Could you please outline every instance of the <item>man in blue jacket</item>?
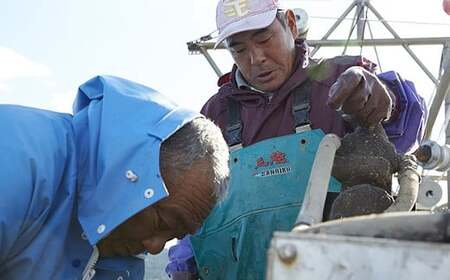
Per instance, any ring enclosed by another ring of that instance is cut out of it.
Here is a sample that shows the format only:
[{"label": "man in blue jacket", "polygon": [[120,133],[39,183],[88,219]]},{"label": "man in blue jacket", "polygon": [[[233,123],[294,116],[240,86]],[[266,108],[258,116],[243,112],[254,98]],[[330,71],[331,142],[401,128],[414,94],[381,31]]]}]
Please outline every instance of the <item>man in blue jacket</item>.
[{"label": "man in blue jacket", "polygon": [[146,252],[156,254],[162,250],[167,240],[195,232],[224,192],[228,175],[228,149],[217,127],[196,113],[178,107],[164,96],[147,87],[117,77],[99,76],[80,86],[74,105],[74,115],[70,115],[11,105],[0,105],[0,279],[143,279],[144,264],[140,254]]}]

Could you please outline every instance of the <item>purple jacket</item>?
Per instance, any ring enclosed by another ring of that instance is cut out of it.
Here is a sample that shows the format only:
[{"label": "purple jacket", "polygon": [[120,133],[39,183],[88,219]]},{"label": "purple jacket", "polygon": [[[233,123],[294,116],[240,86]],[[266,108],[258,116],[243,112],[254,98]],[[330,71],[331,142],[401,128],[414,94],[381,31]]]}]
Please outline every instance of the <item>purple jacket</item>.
[{"label": "purple jacket", "polygon": [[[376,65],[361,56],[341,56],[325,60],[311,60],[306,68],[300,67],[304,62],[304,55],[298,55],[297,68],[288,80],[273,96],[270,102],[267,97],[249,89],[241,89],[236,86],[235,75],[236,65],[230,75],[231,80],[223,85],[215,95],[211,97],[203,107],[201,113],[211,119],[225,132],[228,120],[227,99],[231,98],[241,104],[241,119],[243,123],[242,140],[243,147],[269,138],[291,134],[294,129],[294,119],[292,113],[292,103],[293,99],[292,90],[309,78],[311,82],[310,121],[313,129],[320,128],[326,133],[334,133],[341,137],[352,130],[351,125],[342,119],[338,113],[326,105],[330,87],[336,80],[338,76],[351,66],[361,66],[370,71],[374,72]],[[391,140],[396,146],[398,151],[404,153],[412,148],[422,136],[426,108],[422,98],[416,93],[412,82],[402,80],[400,76],[391,71],[377,75],[391,90],[395,108],[391,121],[384,125]],[[299,52],[304,54],[306,51],[299,45]]]},{"label": "purple jacket", "polygon": [[[360,66],[374,73],[376,65],[361,56],[339,56],[331,59],[321,60],[310,60],[307,67],[301,67],[305,62],[307,50],[305,45],[298,45],[296,70],[282,87],[275,93],[270,101],[266,96],[249,89],[238,88],[235,79],[236,65],[229,75],[230,79],[221,86],[218,93],[211,97],[203,107],[201,112],[213,121],[225,132],[228,119],[227,98],[232,98],[241,104],[241,120],[243,125],[242,136],[242,145],[246,146],[265,139],[291,134],[294,130],[294,119],[292,113],[292,90],[309,78],[311,82],[310,119],[312,129],[320,128],[326,133],[334,133],[341,137],[352,130],[351,125],[342,119],[338,113],[326,105],[329,89],[336,80],[338,76],[351,66]],[[391,120],[384,126],[389,137],[399,152],[405,153],[418,144],[422,137],[426,114],[426,108],[422,97],[417,94],[412,82],[403,80],[399,75],[391,71],[377,75],[394,94],[393,99],[395,108]],[[166,269],[169,274],[174,271],[188,271],[195,274],[195,268],[192,264],[193,255],[188,238],[171,248],[172,252],[169,256],[169,264]],[[177,254],[183,257],[177,259]],[[185,258],[190,254],[191,258]]]}]

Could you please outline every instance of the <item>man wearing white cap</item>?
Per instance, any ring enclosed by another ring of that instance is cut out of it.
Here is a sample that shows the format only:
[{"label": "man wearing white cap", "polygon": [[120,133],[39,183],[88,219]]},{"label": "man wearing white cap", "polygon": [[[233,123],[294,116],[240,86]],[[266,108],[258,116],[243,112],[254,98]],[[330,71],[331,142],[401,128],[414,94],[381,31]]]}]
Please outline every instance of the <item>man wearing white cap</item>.
[{"label": "man wearing white cap", "polygon": [[[197,272],[202,279],[264,279],[266,253],[273,230],[291,230],[302,201],[310,167],[314,154],[309,154],[304,151],[314,151],[316,143],[323,133],[333,133],[342,136],[353,130],[352,125],[344,120],[342,112],[350,115],[353,121],[361,126],[372,127],[382,122],[391,141],[399,152],[407,152],[420,140],[425,116],[424,100],[416,93],[412,83],[404,80],[394,71],[375,75],[376,65],[361,56],[342,56],[326,60],[310,59],[306,42],[297,39],[296,18],[292,10],[281,11],[277,0],[219,0],[216,18],[219,35],[216,46],[223,43],[233,57],[235,64],[231,72],[221,79],[222,83],[218,93],[211,97],[202,109],[202,113],[220,126],[230,148],[244,147],[232,153],[230,191],[226,200],[213,210],[199,233],[189,240],[185,239],[168,253],[172,259],[166,270],[175,277],[184,270],[194,276]],[[189,255],[191,244],[194,250],[196,267]],[[336,187],[330,184],[329,191]]]}]

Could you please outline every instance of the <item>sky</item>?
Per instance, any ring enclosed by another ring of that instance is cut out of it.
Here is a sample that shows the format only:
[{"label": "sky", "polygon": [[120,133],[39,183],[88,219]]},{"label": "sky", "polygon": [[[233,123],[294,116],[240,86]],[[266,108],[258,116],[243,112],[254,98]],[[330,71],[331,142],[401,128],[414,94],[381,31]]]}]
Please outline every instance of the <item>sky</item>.
[{"label": "sky", "polygon": [[[71,106],[79,85],[97,75],[115,75],[142,83],[168,95],[181,105],[197,110],[217,91],[217,76],[202,55],[189,55],[186,43],[209,33],[215,30],[215,1],[209,0],[63,0],[0,0],[0,103],[11,103],[64,112],[71,112]],[[450,37],[450,17],[443,12],[441,0],[371,0],[374,6],[402,37]],[[310,16],[309,39],[320,39],[352,1],[348,0],[310,0],[298,1],[280,0],[285,8],[304,8]],[[428,102],[433,92],[433,84],[401,47],[378,48],[382,71],[396,70],[405,78],[414,81],[418,90]],[[435,76],[438,72],[441,52],[441,46],[417,46],[412,48]],[[227,51],[212,51],[212,55],[224,73],[231,69],[232,61]],[[348,35],[352,20],[346,20],[330,38],[345,39]],[[371,24],[375,38],[393,38],[380,24],[372,20]],[[327,57],[341,55],[343,48],[322,49],[315,55]],[[364,47],[362,54],[376,61],[373,49]],[[348,54],[360,54],[360,48],[351,48]],[[417,24],[410,21],[438,24]],[[353,18],[353,11],[347,18]],[[370,12],[369,19],[374,19]]]}]

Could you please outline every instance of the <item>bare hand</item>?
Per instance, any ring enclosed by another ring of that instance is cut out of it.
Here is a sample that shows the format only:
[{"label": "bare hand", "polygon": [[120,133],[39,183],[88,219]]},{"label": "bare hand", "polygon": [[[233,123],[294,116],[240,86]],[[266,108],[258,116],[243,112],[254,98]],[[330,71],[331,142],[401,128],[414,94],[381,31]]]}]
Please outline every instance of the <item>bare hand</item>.
[{"label": "bare hand", "polygon": [[363,68],[358,66],[355,66],[348,69],[338,77],[337,81],[331,86],[327,105],[336,110],[341,109],[344,113],[349,114],[363,127],[373,127],[382,121],[390,118],[392,109],[392,100],[387,89],[378,78],[378,77]]}]

